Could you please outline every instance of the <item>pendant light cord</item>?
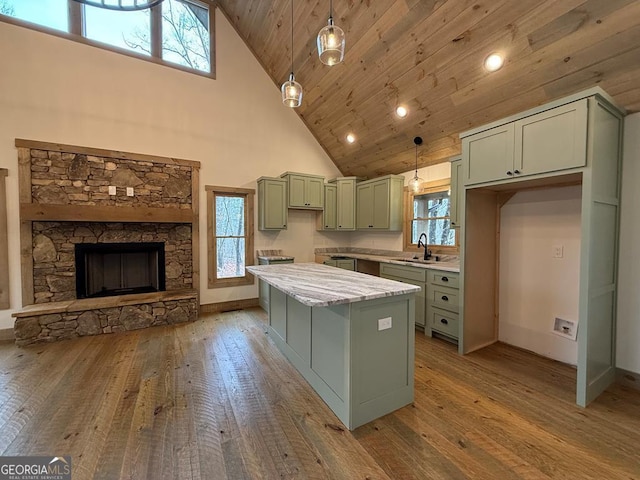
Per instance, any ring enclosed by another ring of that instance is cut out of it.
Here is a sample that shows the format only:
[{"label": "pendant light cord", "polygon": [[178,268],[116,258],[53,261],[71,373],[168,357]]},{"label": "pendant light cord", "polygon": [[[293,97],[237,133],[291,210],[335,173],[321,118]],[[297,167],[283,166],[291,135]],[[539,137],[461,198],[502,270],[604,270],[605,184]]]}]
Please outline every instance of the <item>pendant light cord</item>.
[{"label": "pendant light cord", "polygon": [[416,142],[415,147],[415,177],[417,177],[417,168],[418,150],[418,145]]},{"label": "pendant light cord", "polygon": [[332,8],[332,0],[330,0],[330,18],[331,20],[333,16],[332,13],[333,13]]},{"label": "pendant light cord", "polygon": [[291,74],[293,77],[293,34],[294,26],[293,21],[294,23],[293,4],[293,0],[291,0]]}]

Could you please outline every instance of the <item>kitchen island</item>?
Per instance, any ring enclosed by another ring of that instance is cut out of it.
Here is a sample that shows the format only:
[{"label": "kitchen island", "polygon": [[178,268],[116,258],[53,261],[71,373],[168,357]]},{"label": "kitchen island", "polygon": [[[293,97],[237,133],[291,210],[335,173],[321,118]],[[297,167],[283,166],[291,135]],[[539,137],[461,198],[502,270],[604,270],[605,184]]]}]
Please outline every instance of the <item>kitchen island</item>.
[{"label": "kitchen island", "polygon": [[413,399],[414,371],[414,296],[421,288],[407,284],[313,263],[253,266],[246,269],[269,285],[269,330],[276,345],[309,383],[342,422],[350,430],[411,403]]}]

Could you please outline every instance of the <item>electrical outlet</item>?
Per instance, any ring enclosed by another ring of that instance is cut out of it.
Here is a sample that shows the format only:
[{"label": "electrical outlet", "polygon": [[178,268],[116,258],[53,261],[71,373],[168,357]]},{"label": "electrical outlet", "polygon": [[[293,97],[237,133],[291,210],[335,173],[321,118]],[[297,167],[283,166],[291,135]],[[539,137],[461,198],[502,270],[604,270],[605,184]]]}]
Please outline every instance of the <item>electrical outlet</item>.
[{"label": "electrical outlet", "polygon": [[133,197],[134,195],[134,188],[132,187],[126,187],[126,195],[129,197]]},{"label": "electrical outlet", "polygon": [[378,331],[384,330],[392,328],[392,317],[385,317],[387,318],[378,319]]},{"label": "electrical outlet", "polygon": [[563,258],[563,245],[554,245],[553,248],[553,258]]},{"label": "electrical outlet", "polygon": [[116,186],[110,186],[109,185],[108,190],[109,195],[116,195]]}]

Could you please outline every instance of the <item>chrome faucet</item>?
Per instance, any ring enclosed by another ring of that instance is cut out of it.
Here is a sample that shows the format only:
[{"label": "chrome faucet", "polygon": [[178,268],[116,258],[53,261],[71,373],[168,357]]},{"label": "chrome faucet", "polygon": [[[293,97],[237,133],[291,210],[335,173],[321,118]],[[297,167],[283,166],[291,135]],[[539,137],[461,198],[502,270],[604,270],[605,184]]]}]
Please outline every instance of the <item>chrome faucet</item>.
[{"label": "chrome faucet", "polygon": [[[422,233],[419,238],[417,247],[420,248],[421,246],[425,248],[424,256],[423,258],[425,261],[430,259],[432,254],[432,253],[429,249],[428,251],[427,241],[427,237],[425,233]],[[424,236],[424,243],[422,240]]]}]

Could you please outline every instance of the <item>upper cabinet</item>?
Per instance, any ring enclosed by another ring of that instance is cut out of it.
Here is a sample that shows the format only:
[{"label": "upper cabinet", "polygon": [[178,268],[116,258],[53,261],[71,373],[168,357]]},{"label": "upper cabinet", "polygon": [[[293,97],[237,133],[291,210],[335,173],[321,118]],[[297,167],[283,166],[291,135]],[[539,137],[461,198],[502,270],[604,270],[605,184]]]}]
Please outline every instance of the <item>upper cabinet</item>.
[{"label": "upper cabinet", "polygon": [[317,230],[336,230],[337,198],[337,186],[334,184],[324,184],[324,199],[325,203],[323,212],[318,212],[318,221]]},{"label": "upper cabinet", "polygon": [[390,175],[359,183],[356,188],[356,225],[358,230],[377,230],[398,231],[402,230],[402,200],[404,177],[397,175]]},{"label": "upper cabinet", "polygon": [[464,177],[462,171],[462,161],[461,157],[456,157],[451,159],[450,196],[450,220],[452,228],[460,228],[462,221],[462,217],[459,213],[459,206],[463,204],[464,186],[463,181]]},{"label": "upper cabinet", "polygon": [[526,176],[586,166],[587,120],[587,99],[582,99],[567,104],[463,137],[462,146],[465,177],[464,184],[468,185],[515,179]]},{"label": "upper cabinet", "polygon": [[287,181],[280,178],[261,177],[258,181],[258,226],[259,230],[283,230],[287,228],[287,219],[288,215],[287,204]]},{"label": "upper cabinet", "polygon": [[320,176],[310,175],[290,172],[286,172],[280,176],[288,182],[288,208],[299,209],[311,209],[322,210],[324,207],[324,178]]},{"label": "upper cabinet", "polygon": [[337,213],[336,218],[337,222],[336,226],[337,230],[356,230],[356,191],[357,177],[345,177],[336,179],[335,183],[337,190]]}]

